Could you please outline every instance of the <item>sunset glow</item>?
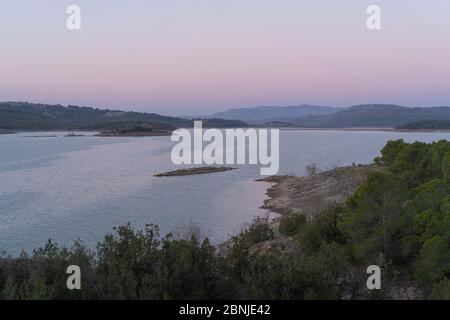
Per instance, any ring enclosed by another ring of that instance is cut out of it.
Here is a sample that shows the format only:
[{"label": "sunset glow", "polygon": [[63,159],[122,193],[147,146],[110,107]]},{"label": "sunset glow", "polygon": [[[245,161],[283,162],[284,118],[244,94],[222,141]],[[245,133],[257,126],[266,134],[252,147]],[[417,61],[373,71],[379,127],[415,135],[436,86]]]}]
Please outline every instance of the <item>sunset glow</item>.
[{"label": "sunset glow", "polygon": [[[0,101],[26,101],[83,105],[174,114],[208,114],[225,108],[261,105],[285,105],[305,103],[338,106],[346,106],[365,103],[393,103],[410,106],[450,105],[450,1],[433,1],[433,5],[424,1],[376,1],[382,9],[382,30],[369,32],[366,27],[366,9],[373,1],[358,0],[334,1],[269,1],[253,0],[205,1],[86,1],[39,1],[5,0],[0,5]],[[65,27],[65,7],[75,2],[82,8],[83,26],[80,31],[68,31]]]}]

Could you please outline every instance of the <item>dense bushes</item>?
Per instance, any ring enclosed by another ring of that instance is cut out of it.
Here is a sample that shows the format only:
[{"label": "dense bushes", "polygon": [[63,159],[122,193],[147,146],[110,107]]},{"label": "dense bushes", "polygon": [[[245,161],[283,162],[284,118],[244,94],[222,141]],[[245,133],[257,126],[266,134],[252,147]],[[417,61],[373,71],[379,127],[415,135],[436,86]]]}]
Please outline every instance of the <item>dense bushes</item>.
[{"label": "dense bushes", "polygon": [[279,227],[279,232],[284,235],[289,236],[293,236],[299,233],[301,229],[306,223],[306,218],[304,215],[292,213],[287,213],[281,217]]},{"label": "dense bushes", "polygon": [[[302,254],[308,256],[310,261],[322,254],[325,246],[333,246],[336,257],[342,264],[337,263],[328,270],[337,270],[339,265],[345,266],[336,280],[347,280],[346,289],[355,288],[354,296],[362,293],[364,285],[352,270],[362,270],[369,265],[376,264],[383,268],[385,293],[389,291],[390,284],[395,282],[398,287],[403,283],[415,283],[426,298],[449,298],[450,257],[450,143],[443,140],[429,144],[417,142],[409,144],[400,140],[388,142],[381,152],[381,156],[374,161],[383,168],[372,172],[342,207],[330,208],[321,213],[315,215],[313,219],[307,220],[298,215],[287,215],[282,218],[280,224],[280,232],[296,241],[302,249]],[[336,289],[335,285],[329,286]]]},{"label": "dense bushes", "polygon": [[[31,257],[24,255],[16,259],[4,258],[0,259],[0,279],[1,297],[5,299],[131,299],[196,299],[231,298],[235,296],[233,287],[229,277],[230,273],[223,258],[216,254],[216,249],[206,239],[201,242],[194,236],[187,240],[175,240],[170,235],[161,239],[157,227],[149,224],[144,232],[136,232],[127,225],[117,228],[115,235],[107,235],[99,245],[95,254],[78,242],[70,249],[61,249],[49,241],[43,248],[37,249]],[[82,290],[68,290],[66,286],[67,273],[65,273],[67,266],[73,264],[80,266],[82,273]]]},{"label": "dense bushes", "polygon": [[450,169],[450,143],[444,140],[428,144],[417,142],[409,144],[399,140],[388,142],[382,151],[382,156],[375,161],[385,166],[385,170],[371,175],[348,201],[347,207],[338,227],[347,235],[348,240],[347,245],[352,249],[352,255],[362,263],[378,262],[390,269],[401,269],[408,279],[418,282],[425,293],[436,299],[441,295],[448,296],[449,292],[444,293],[450,271],[450,186],[448,177]]},{"label": "dense bushes", "polygon": [[[264,245],[274,239],[274,232],[266,219],[257,219],[250,227],[231,239],[226,255],[219,254],[217,248],[211,245],[207,239],[200,241],[195,235],[188,239],[175,239],[169,235],[161,238],[157,227],[149,224],[144,231],[135,231],[128,225],[117,228],[114,234],[107,235],[94,252],[87,249],[78,241],[71,249],[60,248],[54,243],[50,241],[42,248],[35,250],[32,256],[23,255],[16,259],[5,257],[0,260],[0,293],[2,299],[226,299],[254,298],[259,299],[304,299],[323,298],[336,299],[340,297],[342,273],[345,268],[345,260],[339,249],[332,244],[324,242],[317,254],[308,254],[296,250],[284,251],[276,246]],[[66,287],[66,267],[72,264],[80,265],[82,272],[82,290],[69,291]]]}]

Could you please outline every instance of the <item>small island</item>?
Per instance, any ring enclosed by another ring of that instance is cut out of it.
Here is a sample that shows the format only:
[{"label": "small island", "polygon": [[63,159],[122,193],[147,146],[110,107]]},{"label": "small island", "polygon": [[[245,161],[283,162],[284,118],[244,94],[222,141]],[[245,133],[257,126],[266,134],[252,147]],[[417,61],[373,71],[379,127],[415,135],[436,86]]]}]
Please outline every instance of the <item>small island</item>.
[{"label": "small island", "polygon": [[17,132],[11,131],[0,129],[0,134],[14,134]]},{"label": "small island", "polygon": [[210,166],[208,167],[197,167],[182,169],[177,170],[173,171],[165,172],[153,175],[156,177],[179,176],[190,175],[201,174],[205,174],[219,172],[227,171],[232,170],[237,168],[225,166],[215,167]]},{"label": "small island", "polygon": [[165,130],[159,130],[149,129],[147,130],[113,130],[103,131],[95,135],[95,136],[104,137],[135,137],[156,136],[170,136],[172,132],[173,131]]},{"label": "small island", "polygon": [[72,132],[67,134],[66,133],[65,137],[82,137],[86,135],[80,134],[76,134]]},{"label": "small island", "polygon": [[59,136],[57,135],[30,135],[28,136],[23,136],[21,137],[28,138],[54,138]]}]

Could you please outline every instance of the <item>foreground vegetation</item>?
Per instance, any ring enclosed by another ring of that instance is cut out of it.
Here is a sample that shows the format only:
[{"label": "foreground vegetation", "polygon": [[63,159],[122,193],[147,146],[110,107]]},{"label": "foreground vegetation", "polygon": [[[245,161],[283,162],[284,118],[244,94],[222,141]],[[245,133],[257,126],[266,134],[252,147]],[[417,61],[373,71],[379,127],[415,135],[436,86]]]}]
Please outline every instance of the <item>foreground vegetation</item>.
[{"label": "foreground vegetation", "polygon": [[[169,235],[161,237],[156,225],[149,225],[142,231],[135,231],[128,225],[117,228],[114,234],[107,235],[93,252],[78,242],[69,249],[59,247],[51,241],[28,257],[25,253],[18,258],[0,258],[0,296],[4,299],[223,299],[227,298],[280,299],[413,298],[450,299],[450,142],[441,141],[430,144],[416,142],[411,144],[400,140],[388,142],[375,162],[382,169],[372,172],[345,204],[328,208],[310,218],[297,213],[284,212],[276,226],[263,219],[258,219],[248,228],[219,248],[195,235],[187,239],[176,239]],[[367,291],[366,286],[366,267],[375,263],[382,267],[382,290]],[[67,291],[65,268],[71,264],[80,265],[82,272],[82,290]]]}]

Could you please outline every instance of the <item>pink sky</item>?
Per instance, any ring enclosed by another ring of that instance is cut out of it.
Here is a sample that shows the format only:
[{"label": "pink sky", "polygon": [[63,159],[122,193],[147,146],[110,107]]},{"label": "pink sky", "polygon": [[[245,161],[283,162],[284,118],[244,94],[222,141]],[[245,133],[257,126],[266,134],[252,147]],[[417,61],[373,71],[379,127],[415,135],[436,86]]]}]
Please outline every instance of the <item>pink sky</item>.
[{"label": "pink sky", "polygon": [[[139,1],[97,0],[60,1],[56,6],[54,1],[3,0],[0,6],[0,101],[14,100],[139,110],[169,114],[207,114],[233,107],[264,105],[290,105],[303,103],[338,106],[346,106],[364,103],[394,103],[411,106],[450,105],[450,1],[441,0],[428,2],[416,0],[380,1],[349,0],[345,1],[255,1],[205,1]],[[82,8],[82,31],[68,31],[65,27],[65,8],[74,2]],[[382,31],[369,31],[366,27],[366,9],[369,4],[379,4],[382,10]]]}]

